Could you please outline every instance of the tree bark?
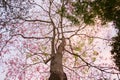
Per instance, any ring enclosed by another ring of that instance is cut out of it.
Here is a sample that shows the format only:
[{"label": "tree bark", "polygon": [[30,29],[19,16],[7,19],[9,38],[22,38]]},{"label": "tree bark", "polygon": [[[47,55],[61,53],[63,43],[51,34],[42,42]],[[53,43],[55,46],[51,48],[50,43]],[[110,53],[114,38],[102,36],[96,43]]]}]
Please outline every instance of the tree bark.
[{"label": "tree bark", "polygon": [[64,71],[63,70],[62,60],[63,54],[62,54],[64,50],[65,44],[65,40],[62,40],[61,44],[58,46],[58,48],[57,52],[53,57],[51,60],[50,69],[50,75],[49,80],[67,80],[67,77]]}]

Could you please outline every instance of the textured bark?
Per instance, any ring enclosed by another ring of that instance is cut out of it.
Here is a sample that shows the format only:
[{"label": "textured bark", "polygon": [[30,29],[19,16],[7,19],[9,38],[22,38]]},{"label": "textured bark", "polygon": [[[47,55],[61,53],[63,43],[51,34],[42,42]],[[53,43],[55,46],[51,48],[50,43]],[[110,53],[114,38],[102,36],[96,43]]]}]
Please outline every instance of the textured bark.
[{"label": "textured bark", "polygon": [[54,73],[51,73],[50,78],[49,76],[49,80],[67,80],[67,77],[65,73],[64,73],[63,77],[65,78],[61,79],[59,75]]},{"label": "textured bark", "polygon": [[67,80],[67,77],[63,70],[62,60],[63,54],[62,54],[64,50],[65,44],[65,40],[62,40],[62,42],[58,47],[57,53],[55,54],[51,60],[50,71],[50,75],[49,80]]}]

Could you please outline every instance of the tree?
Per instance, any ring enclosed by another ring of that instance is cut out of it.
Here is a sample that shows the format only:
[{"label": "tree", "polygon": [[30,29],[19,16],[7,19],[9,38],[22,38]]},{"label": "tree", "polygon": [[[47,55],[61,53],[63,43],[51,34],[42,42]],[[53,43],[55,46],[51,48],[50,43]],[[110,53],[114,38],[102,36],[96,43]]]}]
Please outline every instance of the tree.
[{"label": "tree", "polygon": [[[119,61],[120,60],[119,55],[119,49],[120,51],[119,47],[120,46],[119,43],[120,26],[119,28],[120,24],[120,8],[119,10],[120,6],[120,1],[116,0],[93,0],[95,1],[89,0],[91,1],[87,0],[85,0],[79,1],[81,0],[76,0],[76,1],[72,3],[73,8],[74,6],[74,11],[71,16],[74,15],[73,17],[76,19],[74,20],[73,21],[78,20],[76,21],[79,22],[78,17],[78,15],[80,19],[82,17],[85,23],[88,24],[94,24],[96,19],[96,18],[100,19],[103,25],[111,21],[115,22],[114,23],[114,24],[118,30],[117,36],[113,38],[113,43],[110,45],[114,48],[111,51],[111,52],[114,56],[115,61],[116,65],[120,70],[120,66]],[[66,18],[70,19],[72,22],[72,20],[68,17]]]},{"label": "tree", "polygon": [[[71,65],[67,65],[68,61],[71,57],[72,65],[72,66],[80,70],[79,74],[75,71],[73,69],[73,73],[77,74],[77,77],[72,79],[78,80],[82,77],[80,74],[85,74],[89,73],[88,77],[84,76],[83,77],[83,79],[89,79],[89,77],[94,79],[98,79],[97,77],[102,78],[100,77],[105,78],[105,75],[101,76],[101,74],[109,73],[112,74],[119,74],[111,71],[113,70],[117,70],[116,68],[114,69],[110,67],[107,67],[108,70],[104,70],[107,68],[105,66],[105,68],[99,65],[95,65],[94,63],[96,59],[96,55],[97,57],[99,55],[98,51],[95,50],[94,45],[95,45],[93,42],[95,38],[109,41],[110,40],[99,37],[94,36],[98,30],[96,26],[93,31],[92,29],[94,28],[86,25],[93,23],[92,19],[94,15],[91,11],[90,13],[88,7],[88,2],[84,2],[84,1],[79,3],[76,1],[70,1],[66,2],[65,0],[55,1],[57,0],[53,0],[33,1],[25,0],[25,2],[21,1],[18,4],[18,6],[16,2],[17,7],[12,7],[16,9],[11,9],[9,10],[9,4],[3,4],[5,2],[2,2],[3,8],[7,11],[10,15],[14,13],[15,17],[12,16],[8,17],[10,20],[6,22],[7,19],[0,19],[5,21],[1,21],[7,26],[4,26],[1,22],[1,30],[6,31],[1,33],[2,37],[1,38],[1,51],[0,49],[1,56],[1,60],[3,56],[4,55],[8,53],[21,53],[21,57],[20,54],[13,54],[19,56],[16,58],[12,55],[13,58],[7,62],[8,61],[2,61],[10,67],[6,75],[6,79],[13,79],[11,80],[18,78],[19,80],[28,79],[35,79],[33,75],[37,74],[39,74],[34,72],[39,72],[41,68],[41,63],[45,63],[47,66],[47,64],[51,67],[49,67],[45,68],[47,72],[50,68],[50,73],[49,80],[67,80],[67,76],[65,75],[69,75],[66,69],[66,73],[63,69],[63,67],[72,71],[69,67]],[[30,5],[32,9],[27,10],[27,9],[23,7],[24,5],[28,4],[28,6],[24,6],[29,8],[29,4]],[[23,11],[20,9],[22,11],[15,11],[20,8],[22,7]],[[17,51],[12,52],[11,48],[13,48]],[[98,72],[97,76],[93,75],[93,73],[96,74],[94,73]],[[31,69],[31,67],[35,67],[35,71]],[[82,9],[86,11],[81,12]],[[79,40],[75,41],[78,37]],[[13,12],[9,12],[12,10],[14,10]],[[5,12],[6,16],[8,16],[7,12],[6,14]],[[88,29],[88,32],[84,31]],[[8,35],[8,38],[4,37]],[[92,4],[90,1],[89,5]],[[43,78],[41,77],[40,76],[40,80]],[[27,71],[28,69],[28,75],[27,73],[26,69]],[[34,71],[30,73],[29,74],[30,71]],[[12,0],[9,0],[7,3]],[[15,4],[13,0],[13,4]],[[51,63],[48,62],[51,61]],[[41,76],[43,76],[42,73]],[[20,57],[22,58],[17,58]]]},{"label": "tree", "polygon": [[77,15],[75,16],[81,15],[79,16],[83,15],[84,22],[89,24],[94,23],[95,18],[98,17],[98,19],[100,19],[102,21],[103,25],[107,23],[108,22],[113,21],[114,23],[114,24],[118,30],[117,35],[117,36],[113,38],[113,43],[111,44],[112,48],[111,52],[113,55],[114,61],[117,67],[120,69],[120,64],[119,59],[120,61],[119,54],[119,49],[120,51],[119,46],[120,46],[119,43],[119,39],[120,35],[119,37],[120,31],[119,32],[120,28],[120,14],[119,16],[120,12],[120,1],[116,0],[102,0],[86,1],[87,0],[79,1],[79,0],[75,2],[73,6],[74,6],[75,10],[75,12],[73,14]]}]

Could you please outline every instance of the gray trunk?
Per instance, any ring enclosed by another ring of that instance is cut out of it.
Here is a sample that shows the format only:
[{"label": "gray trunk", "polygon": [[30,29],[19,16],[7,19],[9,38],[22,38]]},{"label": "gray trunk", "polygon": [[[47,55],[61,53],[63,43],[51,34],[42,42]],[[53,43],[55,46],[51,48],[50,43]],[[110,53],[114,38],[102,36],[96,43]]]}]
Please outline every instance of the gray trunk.
[{"label": "gray trunk", "polygon": [[63,70],[62,60],[63,54],[62,54],[64,50],[65,44],[63,41],[59,46],[57,52],[51,60],[50,71],[50,75],[49,80],[67,80],[67,77]]}]

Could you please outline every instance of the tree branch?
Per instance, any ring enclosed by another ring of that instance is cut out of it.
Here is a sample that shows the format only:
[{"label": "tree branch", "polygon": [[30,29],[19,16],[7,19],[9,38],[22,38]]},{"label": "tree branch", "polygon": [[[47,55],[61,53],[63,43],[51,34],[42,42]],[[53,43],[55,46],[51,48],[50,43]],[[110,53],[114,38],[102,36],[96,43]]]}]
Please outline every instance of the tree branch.
[{"label": "tree branch", "polygon": [[1,52],[2,52],[4,48],[9,42],[13,37],[10,37],[3,46],[0,50],[0,55],[1,57]]},{"label": "tree branch", "polygon": [[20,36],[25,39],[52,39],[52,37],[27,37],[21,34],[15,34],[11,36]]},{"label": "tree branch", "polygon": [[[40,22],[51,23],[51,21],[47,21],[38,19],[32,20],[22,19],[22,20],[30,22]],[[21,18],[20,17],[20,19],[21,19]]]},{"label": "tree branch", "polygon": [[120,73],[113,72],[109,72],[100,68],[99,68],[96,66],[94,66],[86,61],[79,55],[71,52],[67,50],[64,50],[67,52],[71,54],[72,55],[74,55],[78,57],[87,65],[91,67],[93,67],[101,71],[102,72],[113,74],[120,74]]}]

